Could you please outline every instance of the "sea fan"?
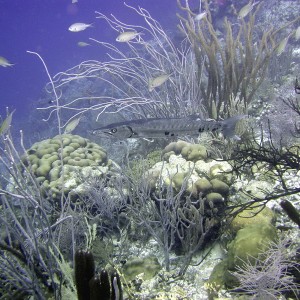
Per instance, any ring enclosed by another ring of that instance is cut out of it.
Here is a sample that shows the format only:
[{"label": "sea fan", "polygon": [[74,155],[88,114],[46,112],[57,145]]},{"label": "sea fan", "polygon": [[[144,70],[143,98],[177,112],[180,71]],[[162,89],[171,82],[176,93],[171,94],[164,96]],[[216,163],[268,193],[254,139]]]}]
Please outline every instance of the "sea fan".
[{"label": "sea fan", "polygon": [[291,255],[287,248],[289,243],[288,239],[282,239],[275,243],[270,243],[268,250],[255,259],[255,263],[250,264],[250,260],[244,261],[242,266],[238,267],[236,271],[231,273],[236,277],[239,282],[239,286],[233,291],[238,293],[242,292],[254,296],[250,299],[260,299],[267,300],[280,299],[280,296],[287,293],[292,293],[297,300],[299,296],[300,285],[295,282],[295,278],[292,274],[293,271],[299,272],[299,263],[297,263],[291,259]]}]

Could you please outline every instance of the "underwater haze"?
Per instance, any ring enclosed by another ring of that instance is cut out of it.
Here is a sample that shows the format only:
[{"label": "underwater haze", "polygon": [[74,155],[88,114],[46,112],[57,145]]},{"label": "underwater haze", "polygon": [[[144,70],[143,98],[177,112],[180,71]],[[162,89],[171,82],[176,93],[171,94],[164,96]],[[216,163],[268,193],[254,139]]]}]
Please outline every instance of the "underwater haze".
[{"label": "underwater haze", "polygon": [[[0,66],[0,116],[6,116],[6,106],[11,111],[16,109],[14,117],[16,122],[23,120],[25,122],[32,109],[34,102],[37,102],[48,79],[40,61],[35,56],[28,54],[27,50],[39,53],[45,61],[52,76],[60,71],[66,70],[87,59],[107,60],[106,50],[96,45],[79,47],[78,42],[90,43],[90,37],[103,41],[111,42],[115,40],[115,34],[104,20],[96,19],[95,10],[108,15],[113,14],[124,22],[131,24],[137,24],[140,20],[135,13],[125,8],[123,0],[80,0],[74,3],[70,0],[49,0],[45,1],[33,0],[29,1],[13,0],[0,0],[0,56],[5,58],[14,66],[4,68]],[[178,21],[175,14],[178,10],[176,1],[146,0],[141,1],[135,0],[129,0],[125,2],[135,7],[139,5],[148,10],[153,17],[159,20],[164,29],[175,28]],[[79,22],[92,24],[92,27],[80,32],[70,32],[68,29],[70,25]]]}]

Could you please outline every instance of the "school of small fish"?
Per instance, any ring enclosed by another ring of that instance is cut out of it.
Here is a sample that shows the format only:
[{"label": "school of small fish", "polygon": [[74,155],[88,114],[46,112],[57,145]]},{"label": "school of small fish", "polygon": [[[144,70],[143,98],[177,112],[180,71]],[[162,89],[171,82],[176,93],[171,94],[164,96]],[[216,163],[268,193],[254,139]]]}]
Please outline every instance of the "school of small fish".
[{"label": "school of small fish", "polygon": [[[171,74],[161,74],[148,80],[148,88],[149,92],[151,92],[162,85],[170,78]],[[297,42],[300,38],[300,25],[295,30],[281,41],[278,45],[275,51],[278,57],[285,51],[289,39],[292,34]],[[126,31],[122,32],[116,37],[116,41],[122,43],[130,42],[139,36],[144,33],[133,30],[131,31]],[[238,18],[241,19],[245,18],[260,1],[251,0],[249,3],[242,7],[238,13]],[[67,29],[71,32],[79,32],[83,31],[92,26],[92,24],[77,22],[79,23],[74,23]],[[12,120],[13,110],[2,123],[0,129],[0,135],[5,134],[8,130],[10,126]],[[80,117],[73,120],[66,125],[65,129],[65,133],[70,133],[76,128],[80,121],[81,117]],[[5,67],[10,67],[14,65],[8,61],[5,57],[0,56],[0,66]],[[203,11],[195,16],[194,20],[198,22],[207,17],[207,11]],[[76,44],[80,47],[90,46],[90,44],[82,41],[80,41]],[[77,0],[72,0],[72,3],[77,3]]]}]

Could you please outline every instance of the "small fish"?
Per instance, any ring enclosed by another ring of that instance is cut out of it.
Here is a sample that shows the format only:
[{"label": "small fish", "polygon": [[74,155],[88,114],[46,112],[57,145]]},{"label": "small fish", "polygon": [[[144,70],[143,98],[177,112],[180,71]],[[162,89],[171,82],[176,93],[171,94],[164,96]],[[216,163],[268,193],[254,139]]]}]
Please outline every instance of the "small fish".
[{"label": "small fish", "polygon": [[84,47],[89,46],[91,45],[85,42],[80,41],[76,44],[80,47]]},{"label": "small fish", "polygon": [[248,4],[241,8],[241,9],[238,14],[238,18],[244,18],[251,12],[255,5],[259,3],[260,2],[254,2],[253,4],[251,0]]},{"label": "small fish", "polygon": [[88,28],[88,27],[92,27],[92,24],[79,23],[75,23],[71,25],[68,30],[72,32],[79,32],[84,30]]},{"label": "small fish", "polygon": [[5,67],[10,67],[14,65],[15,64],[11,64],[6,58],[0,56],[0,66]]},{"label": "small fish", "polygon": [[118,35],[116,39],[117,42],[128,42],[132,40],[143,33],[135,31],[125,31],[127,32],[123,32]]},{"label": "small fish", "polygon": [[3,135],[7,133],[10,127],[12,120],[13,113],[16,111],[14,110],[5,118],[0,127],[0,135]]},{"label": "small fish", "polygon": [[171,138],[179,136],[197,136],[201,133],[207,131],[215,132],[216,131],[221,131],[225,137],[235,137],[235,127],[237,122],[247,116],[243,115],[238,115],[225,120],[220,121],[210,120],[203,120],[196,116],[192,116],[181,118],[154,118],[133,120],[111,124],[110,125],[93,130],[93,135],[106,135],[120,139],[135,138],[142,138],[146,139],[153,138]]},{"label": "small fish", "polygon": [[171,75],[172,74],[162,74],[156,77],[152,78],[149,79],[148,86],[149,92],[152,92],[155,88],[160,86],[168,80]]},{"label": "small fish", "polygon": [[298,80],[296,77],[294,88],[296,94],[300,94],[300,83],[299,85]]},{"label": "small fish", "polygon": [[207,16],[207,12],[206,11],[201,13],[200,13],[195,16],[194,19],[196,21],[200,21],[206,17]]},{"label": "small fish", "polygon": [[295,39],[297,42],[300,38],[300,27],[299,25],[295,32]]},{"label": "small fish", "polygon": [[279,56],[284,52],[290,36],[285,37],[282,41],[281,41],[276,49],[277,56]]},{"label": "small fish", "polygon": [[73,131],[77,126],[79,123],[81,119],[81,116],[79,117],[75,119],[74,119],[67,124],[65,128],[64,133],[67,134],[73,132]]},{"label": "small fish", "polygon": [[77,0],[72,0],[72,4],[77,3],[79,1]]}]

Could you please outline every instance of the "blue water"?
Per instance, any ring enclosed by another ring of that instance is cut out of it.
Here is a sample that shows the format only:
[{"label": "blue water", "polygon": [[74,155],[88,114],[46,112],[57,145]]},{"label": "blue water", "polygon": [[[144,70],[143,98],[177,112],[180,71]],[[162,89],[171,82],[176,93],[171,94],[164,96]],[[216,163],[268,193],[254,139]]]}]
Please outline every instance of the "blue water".
[{"label": "blue water", "polygon": [[[26,50],[38,52],[44,59],[52,76],[59,72],[72,67],[84,60],[92,59],[103,60],[107,59],[104,49],[96,45],[89,47],[78,47],[77,42],[81,41],[88,42],[90,37],[103,41],[114,42],[116,34],[107,24],[104,20],[95,19],[95,10],[108,15],[113,14],[126,23],[138,25],[141,19],[131,10],[125,7],[122,0],[79,0],[74,4],[69,0],[32,0],[28,1],[18,0],[0,0],[0,54],[15,66],[6,68],[0,67],[0,115],[5,116],[6,106],[11,110],[16,109],[14,116],[15,127],[19,123],[25,122],[32,109],[32,104],[41,97],[43,88],[48,81],[47,76],[41,63],[36,56],[27,53]],[[178,20],[176,16],[178,8],[175,0],[127,0],[127,4],[137,7],[139,5],[148,10],[153,17],[158,20],[164,28],[175,31]],[[68,31],[69,26],[76,22],[93,23],[93,27],[81,32],[75,33]]]}]

